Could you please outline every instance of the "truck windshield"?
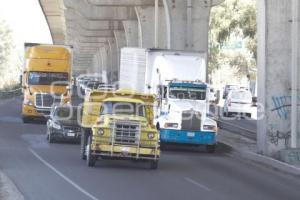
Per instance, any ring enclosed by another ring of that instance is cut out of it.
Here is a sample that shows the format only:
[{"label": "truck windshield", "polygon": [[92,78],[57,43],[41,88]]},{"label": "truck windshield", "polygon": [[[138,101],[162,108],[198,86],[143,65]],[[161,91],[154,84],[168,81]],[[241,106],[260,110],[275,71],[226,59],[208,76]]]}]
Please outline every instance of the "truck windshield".
[{"label": "truck windshield", "polygon": [[138,103],[120,102],[106,102],[102,105],[100,113],[101,115],[110,114],[119,114],[132,115],[144,117],[146,116],[145,111],[145,106],[142,104]]},{"label": "truck windshield", "polygon": [[201,88],[191,88],[175,87],[171,87],[169,93],[169,98],[176,99],[182,99],[199,100],[205,100],[206,98],[206,90]]},{"label": "truck windshield", "polygon": [[77,111],[76,107],[57,107],[55,111],[54,116],[59,119],[61,119],[76,120],[77,118]]},{"label": "truck windshield", "polygon": [[[50,85],[56,82],[60,82],[60,83],[56,85],[67,85],[68,77],[68,73],[64,73],[60,72],[56,73],[57,72],[29,72],[28,79],[28,84],[31,85]],[[63,83],[64,81],[65,83],[65,84]]]}]

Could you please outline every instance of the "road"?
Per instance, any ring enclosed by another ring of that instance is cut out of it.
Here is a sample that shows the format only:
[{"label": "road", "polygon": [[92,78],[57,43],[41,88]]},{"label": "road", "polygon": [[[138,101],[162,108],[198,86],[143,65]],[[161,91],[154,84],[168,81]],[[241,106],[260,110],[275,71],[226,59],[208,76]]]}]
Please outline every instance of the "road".
[{"label": "road", "polygon": [[233,133],[243,135],[251,139],[256,139],[257,131],[257,120],[252,118],[249,118],[237,116],[224,117],[222,111],[222,107],[221,107],[217,105],[211,105],[210,108],[210,114],[214,119],[218,121],[219,127],[227,130],[232,132]]},{"label": "road", "polygon": [[83,160],[79,159],[79,144],[47,144],[45,136],[45,124],[22,124],[20,117],[21,99],[14,99],[0,103],[0,168],[16,185],[23,194],[26,200],[91,200],[151,200],[176,200],[187,199],[204,200],[208,199],[217,200],[246,200],[261,199],[280,200],[284,199],[293,200],[298,200],[300,195],[300,179],[241,159],[233,154],[229,147],[220,144],[216,154],[207,154],[202,149],[176,148],[172,147],[163,152],[158,170],[149,170],[147,164],[122,161],[99,161],[95,168],[88,168]]}]

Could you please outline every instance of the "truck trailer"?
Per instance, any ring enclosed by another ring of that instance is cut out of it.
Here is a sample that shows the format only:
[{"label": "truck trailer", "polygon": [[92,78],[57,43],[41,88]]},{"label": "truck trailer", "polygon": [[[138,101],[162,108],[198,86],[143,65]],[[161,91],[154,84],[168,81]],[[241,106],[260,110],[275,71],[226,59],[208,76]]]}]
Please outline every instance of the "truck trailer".
[{"label": "truck trailer", "polygon": [[207,72],[207,57],[205,53],[170,50],[133,48],[123,48],[121,51],[120,79],[119,87],[124,88],[133,89],[141,93],[152,94],[156,95],[155,110],[154,109],[155,117],[154,123],[160,131],[160,140],[161,144],[170,143],[196,145],[205,145],[208,152],[214,152],[217,141],[217,123],[212,119],[208,117],[209,109],[209,86],[206,82]]}]

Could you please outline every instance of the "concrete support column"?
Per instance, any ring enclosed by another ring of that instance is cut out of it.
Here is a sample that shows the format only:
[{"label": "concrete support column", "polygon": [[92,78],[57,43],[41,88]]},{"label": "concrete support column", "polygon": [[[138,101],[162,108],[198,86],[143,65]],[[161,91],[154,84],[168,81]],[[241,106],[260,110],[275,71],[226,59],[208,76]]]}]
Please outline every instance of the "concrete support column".
[{"label": "concrete support column", "polygon": [[111,81],[113,82],[118,80],[119,69],[118,64],[118,60],[117,51],[118,53],[116,42],[114,38],[108,38],[109,56],[110,54],[111,64]]},{"label": "concrete support column", "polygon": [[107,48],[103,47],[100,48],[101,62],[102,60],[101,64],[102,68],[101,66],[101,71],[100,73],[102,77],[102,81],[104,82],[108,82],[108,52]]},{"label": "concrete support column", "polygon": [[187,36],[186,37],[187,19],[187,3],[186,1],[182,1],[166,0],[166,7],[167,5],[170,13],[170,22],[171,32],[170,30],[171,36],[171,49],[185,50],[183,49],[185,49],[187,45],[187,40],[186,42]]},{"label": "concrete support column", "polygon": [[123,21],[124,31],[125,29],[126,46],[131,47],[137,47],[139,43],[138,25],[138,21],[136,20],[125,20],[127,21]]},{"label": "concrete support column", "polygon": [[[264,107],[265,113],[265,118],[258,120],[258,148],[260,153],[278,158],[280,151],[291,147],[291,111],[292,97],[291,99],[292,73],[291,69],[292,63],[292,44],[295,43],[297,44],[295,48],[299,48],[299,39],[292,38],[292,1],[272,0],[259,0],[258,3],[258,84],[258,102]],[[300,53],[298,49],[297,59],[299,64]],[[300,119],[298,116],[298,135],[300,129],[299,125]],[[299,102],[300,97],[298,97],[298,106]],[[297,109],[299,113],[299,105]],[[300,75],[298,69],[298,76]],[[298,136],[298,143],[300,143]],[[298,82],[298,88],[300,86]],[[299,19],[297,21],[299,24]]]},{"label": "concrete support column", "polygon": [[[136,12],[138,20],[139,30],[139,47],[146,48],[153,48],[155,45],[155,8],[150,6],[145,7],[139,6],[136,7]],[[158,47],[161,48],[167,48],[166,25],[166,20],[165,12],[163,7],[159,7],[158,10],[159,11],[158,16],[159,20],[158,27],[159,36],[158,39]]]},{"label": "concrete support column", "polygon": [[116,43],[117,53],[117,66],[118,76],[117,78],[119,79],[120,64],[120,60],[121,48],[125,47],[126,46],[126,42],[125,31],[117,30],[119,31],[114,31],[114,35]]},{"label": "concrete support column", "polygon": [[[188,44],[187,49],[191,50],[208,52],[208,39],[210,11],[212,9],[209,7],[204,7],[202,2],[198,0],[192,0],[191,17],[191,25],[192,29],[190,35],[189,33],[189,29],[187,29],[188,34],[187,37]],[[189,24],[189,13],[187,13],[187,24]],[[188,41],[190,40],[191,42]]]}]

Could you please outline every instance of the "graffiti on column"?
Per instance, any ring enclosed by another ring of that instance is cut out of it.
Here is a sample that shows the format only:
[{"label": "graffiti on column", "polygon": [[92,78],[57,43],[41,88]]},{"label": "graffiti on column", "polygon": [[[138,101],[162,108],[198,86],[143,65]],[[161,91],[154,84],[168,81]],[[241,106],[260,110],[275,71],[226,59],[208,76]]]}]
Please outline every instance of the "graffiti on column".
[{"label": "graffiti on column", "polygon": [[[274,96],[272,97],[273,107],[274,105],[273,109],[270,110],[273,112],[277,112],[278,117],[281,119],[286,120],[290,117],[291,107],[291,100],[292,100],[291,96]],[[300,101],[300,95],[298,98],[298,101]],[[300,104],[297,105],[300,106]]]},{"label": "graffiti on column", "polygon": [[272,125],[271,128],[268,135],[269,135],[269,137],[270,143],[275,144],[273,145],[277,146],[279,145],[279,141],[284,141],[285,147],[288,148],[289,146],[291,135],[291,131],[287,131],[285,132],[274,129],[274,128]]}]

